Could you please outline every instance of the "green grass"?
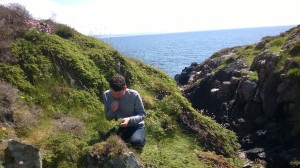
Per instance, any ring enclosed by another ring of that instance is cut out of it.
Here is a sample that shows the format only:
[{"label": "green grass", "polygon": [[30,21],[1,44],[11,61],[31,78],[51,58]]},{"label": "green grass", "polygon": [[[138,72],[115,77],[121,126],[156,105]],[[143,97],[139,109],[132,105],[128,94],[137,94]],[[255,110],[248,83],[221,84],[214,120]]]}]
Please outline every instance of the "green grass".
[{"label": "green grass", "polygon": [[259,50],[255,50],[255,46],[253,45],[250,45],[243,47],[237,51],[237,55],[242,55],[245,60],[246,64],[249,66],[247,67],[250,67],[253,61],[253,60],[257,54],[261,51]]},{"label": "green grass", "polygon": [[283,47],[283,45],[287,39],[287,37],[285,36],[283,37],[278,37],[270,41],[267,45],[267,47],[270,51],[279,55],[282,47]]},{"label": "green grass", "polygon": [[151,135],[147,136],[147,143],[143,150],[143,151],[140,157],[144,165],[148,167],[168,167],[179,168],[184,167],[188,168],[195,167],[210,167],[199,160],[196,155],[195,152],[196,149],[203,150],[199,145],[196,145],[199,140],[194,136],[185,134],[181,132],[177,132],[174,136],[167,137],[159,141],[155,140],[157,138],[152,138]]}]

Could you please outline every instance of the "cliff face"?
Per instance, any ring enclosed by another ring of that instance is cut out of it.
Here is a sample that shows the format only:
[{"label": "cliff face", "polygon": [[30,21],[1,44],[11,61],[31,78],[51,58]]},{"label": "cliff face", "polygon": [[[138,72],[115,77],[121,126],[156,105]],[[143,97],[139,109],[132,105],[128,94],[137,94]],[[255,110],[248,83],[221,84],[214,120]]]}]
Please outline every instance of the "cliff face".
[{"label": "cliff face", "polygon": [[214,54],[208,59],[200,64],[192,63],[190,67],[186,67],[181,73],[174,77],[184,94],[196,109],[201,113],[212,117],[223,126],[232,130],[238,135],[240,143],[248,158],[252,160],[261,160],[265,162],[268,167],[290,167],[299,166],[300,156],[300,68],[300,28],[299,26],[274,37],[265,37],[257,44],[224,49]]}]

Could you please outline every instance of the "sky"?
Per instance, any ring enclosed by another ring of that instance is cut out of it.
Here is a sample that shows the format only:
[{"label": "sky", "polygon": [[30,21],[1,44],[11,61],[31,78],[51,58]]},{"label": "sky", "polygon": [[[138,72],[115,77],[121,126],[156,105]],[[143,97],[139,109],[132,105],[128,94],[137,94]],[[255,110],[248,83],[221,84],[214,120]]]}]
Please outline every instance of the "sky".
[{"label": "sky", "polygon": [[195,31],[258,27],[289,25],[296,25],[300,24],[298,0],[0,0],[0,4],[19,3],[25,7],[35,19],[51,19],[59,23],[65,24],[86,35],[109,35],[132,34],[163,33]]}]

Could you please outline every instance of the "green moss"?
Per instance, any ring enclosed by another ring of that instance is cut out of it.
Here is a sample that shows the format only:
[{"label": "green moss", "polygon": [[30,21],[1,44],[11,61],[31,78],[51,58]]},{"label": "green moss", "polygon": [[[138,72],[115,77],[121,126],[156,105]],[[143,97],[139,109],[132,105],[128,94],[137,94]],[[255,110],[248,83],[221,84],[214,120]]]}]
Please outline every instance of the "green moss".
[{"label": "green moss", "polygon": [[258,79],[258,74],[255,70],[254,72],[250,72],[249,75],[249,79],[252,81],[256,81],[257,83]]}]

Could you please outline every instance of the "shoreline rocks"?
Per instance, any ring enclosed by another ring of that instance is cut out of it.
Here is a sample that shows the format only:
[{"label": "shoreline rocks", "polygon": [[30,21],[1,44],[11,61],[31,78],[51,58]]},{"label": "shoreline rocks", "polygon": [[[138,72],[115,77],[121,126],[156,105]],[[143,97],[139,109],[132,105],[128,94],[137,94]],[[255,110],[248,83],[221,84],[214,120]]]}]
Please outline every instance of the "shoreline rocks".
[{"label": "shoreline rocks", "polygon": [[[295,28],[282,34],[279,37],[287,36],[286,44],[284,43],[281,51],[277,54],[271,51],[267,48],[272,40],[276,40],[277,37],[264,39],[254,47],[248,46],[244,46],[224,49],[214,54],[208,59],[200,64],[192,63],[190,67],[186,67],[181,74],[176,74],[175,79],[181,90],[187,99],[191,102],[192,106],[204,114],[213,118],[220,124],[236,133],[247,158],[253,161],[257,159],[261,160],[266,163],[267,167],[294,167],[300,166],[300,154],[294,151],[300,151],[300,133],[298,128],[300,125],[300,121],[295,117],[299,115],[300,99],[300,82],[296,79],[292,78],[288,75],[288,71],[293,68],[300,68],[293,57],[289,58],[285,58],[281,53],[286,53],[285,48],[296,48],[293,45],[300,43],[300,27]],[[256,53],[250,65],[246,62],[250,59],[246,58],[242,51]]]}]

